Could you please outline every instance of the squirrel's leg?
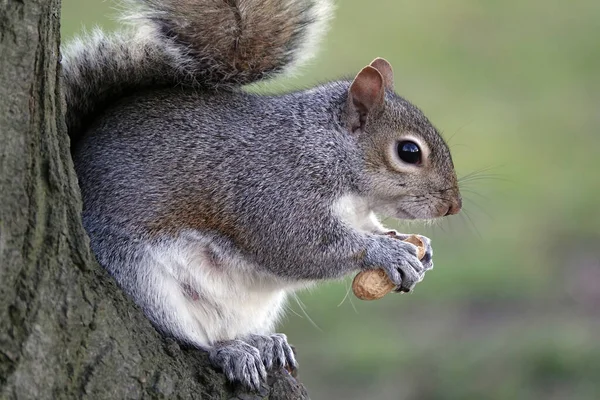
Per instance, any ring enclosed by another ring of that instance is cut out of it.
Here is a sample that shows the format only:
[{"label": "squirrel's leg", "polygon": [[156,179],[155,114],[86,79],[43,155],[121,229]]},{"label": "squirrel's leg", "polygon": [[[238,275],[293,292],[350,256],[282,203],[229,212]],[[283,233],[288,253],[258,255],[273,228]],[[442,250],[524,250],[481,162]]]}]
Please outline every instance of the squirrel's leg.
[{"label": "squirrel's leg", "polygon": [[180,283],[168,274],[157,268],[155,270],[156,278],[149,281],[160,282],[151,290],[146,290],[146,299],[143,303],[146,312],[149,317],[161,330],[208,352],[210,360],[215,367],[221,369],[229,380],[239,382],[252,389],[259,390],[262,382],[266,379],[266,371],[261,354],[257,348],[250,344],[240,340],[229,340],[210,343],[204,331],[210,326],[210,321],[206,321],[201,325],[198,316],[190,305],[190,289],[182,287]]},{"label": "squirrel's leg", "polygon": [[252,334],[243,340],[259,350],[263,363],[267,370],[274,368],[281,368],[287,366],[292,369],[297,369],[297,364],[294,353],[291,347],[288,343],[286,334],[276,333],[269,335],[260,335]]},{"label": "squirrel's leg", "polygon": [[186,289],[175,279],[170,274],[163,271],[161,266],[146,264],[143,269],[145,274],[139,281],[144,283],[144,287],[133,292],[136,301],[143,309],[148,318],[162,331],[196,347],[207,350],[211,347],[204,328],[190,306]]},{"label": "squirrel's leg", "polygon": [[[417,258],[417,250],[416,246],[385,234],[374,229],[365,229],[364,224],[357,228],[348,223],[342,224],[337,218],[324,218],[316,225],[320,231],[295,236],[287,245],[296,252],[301,252],[304,256],[299,265],[291,271],[295,279],[299,278],[312,280],[335,279],[355,271],[383,268],[390,279],[400,291],[409,292],[423,277],[424,273],[429,266],[430,257],[424,262]],[[315,251],[314,243],[305,238],[315,238],[322,231],[326,227],[328,241]],[[281,267],[280,274],[288,272]],[[429,244],[429,240],[425,238],[425,242]]]},{"label": "squirrel's leg", "polygon": [[123,290],[131,297],[157,329],[182,341],[203,349],[208,349],[210,341],[205,332],[190,308],[184,289],[174,277],[168,273],[164,265],[155,259],[147,247],[139,246],[119,231],[103,231],[103,236],[95,235],[95,230],[87,229],[92,233],[90,236],[94,252],[98,261],[115,279]]},{"label": "squirrel's leg", "polygon": [[221,368],[228,379],[234,381],[238,381],[246,386],[256,390],[260,390],[261,383],[266,380],[267,374],[259,350],[255,347],[241,340],[230,340],[215,343],[209,351],[210,360],[216,367]]}]

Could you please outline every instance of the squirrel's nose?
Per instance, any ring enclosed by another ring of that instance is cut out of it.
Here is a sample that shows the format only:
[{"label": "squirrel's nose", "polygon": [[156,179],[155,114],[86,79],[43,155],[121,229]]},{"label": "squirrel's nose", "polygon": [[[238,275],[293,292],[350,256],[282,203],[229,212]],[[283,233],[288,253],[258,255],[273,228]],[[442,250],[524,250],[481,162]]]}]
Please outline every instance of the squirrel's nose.
[{"label": "squirrel's nose", "polygon": [[445,216],[454,215],[459,213],[462,207],[462,198],[459,196],[456,200],[456,201],[451,203],[445,215]]}]

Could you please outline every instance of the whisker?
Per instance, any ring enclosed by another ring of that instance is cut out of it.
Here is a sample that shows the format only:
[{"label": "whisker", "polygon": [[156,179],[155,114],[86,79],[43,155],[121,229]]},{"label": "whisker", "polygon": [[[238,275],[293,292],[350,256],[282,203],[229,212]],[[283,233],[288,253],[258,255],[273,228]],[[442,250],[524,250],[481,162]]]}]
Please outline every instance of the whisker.
[{"label": "whisker", "polygon": [[456,149],[458,147],[464,147],[468,148],[471,147],[467,144],[463,143],[454,143],[456,144],[449,145],[449,149],[452,150]]},{"label": "whisker", "polygon": [[347,285],[346,290],[347,288],[345,295],[342,300],[337,306],[338,307],[340,307],[348,297],[350,291],[351,285]]},{"label": "whisker", "polygon": [[461,192],[472,194],[479,196],[483,199],[487,201],[491,201],[491,198],[488,196],[486,196],[476,191],[469,189],[465,189],[461,188]]},{"label": "whisker", "polygon": [[480,239],[482,239],[482,237],[480,233],[472,219],[469,213],[465,210],[463,210],[463,213],[464,215],[468,220],[472,226],[475,232]]},{"label": "whisker", "polygon": [[487,166],[489,167],[484,167],[473,171],[467,174],[460,177],[459,179],[464,179],[468,177],[490,171],[496,169],[502,168],[502,166]]},{"label": "whisker", "polygon": [[447,139],[445,140],[449,147],[452,140],[459,132],[472,123],[472,121],[470,121],[461,126]]},{"label": "whisker", "polygon": [[465,200],[471,204],[476,207],[485,215],[493,221],[494,219],[490,213],[489,213],[481,206],[473,200],[468,198],[465,198]]},{"label": "whisker", "polygon": [[347,285],[347,288],[346,293],[342,301],[338,306],[338,307],[342,305],[345,300],[348,299],[349,302],[355,313],[358,314],[358,311],[355,306],[352,300],[352,296],[349,296],[350,291],[353,283],[346,281]]},{"label": "whisker", "polygon": [[[354,302],[353,304],[352,296],[349,296],[348,299],[355,313],[355,314],[359,314],[357,308],[356,309]],[[348,290],[350,290],[351,285],[350,285]]]},{"label": "whisker", "polygon": [[444,224],[446,219],[436,219],[434,227],[435,227],[439,228],[444,234],[448,233],[446,229],[444,228]]},{"label": "whisker", "polygon": [[464,216],[464,212],[458,215],[460,216],[459,220],[461,221],[463,228],[464,226],[467,230],[467,231],[471,232],[472,230],[471,226],[468,224],[465,214]]},{"label": "whisker", "polygon": [[291,312],[297,316],[301,318],[303,318],[305,317],[301,315],[297,312],[289,305],[286,304],[285,306],[286,310],[290,311]]},{"label": "whisker", "polygon": [[293,296],[295,299],[298,305],[306,318],[315,328],[321,332],[323,332],[323,331],[312,319],[308,314],[305,309],[302,302],[299,298],[297,294],[294,293]]},{"label": "whisker", "polygon": [[458,180],[459,185],[462,184],[469,182],[484,180],[502,181],[505,182],[513,182],[513,180],[509,179],[505,176],[501,175],[489,174],[485,175],[480,175],[474,176],[464,179],[462,179]]}]

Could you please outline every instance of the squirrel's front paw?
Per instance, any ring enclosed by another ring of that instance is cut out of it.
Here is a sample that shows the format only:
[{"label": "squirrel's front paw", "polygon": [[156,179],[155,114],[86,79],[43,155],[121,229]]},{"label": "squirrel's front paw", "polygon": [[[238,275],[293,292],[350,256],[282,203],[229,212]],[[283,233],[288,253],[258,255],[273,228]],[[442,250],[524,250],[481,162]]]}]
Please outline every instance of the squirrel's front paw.
[{"label": "squirrel's front paw", "polygon": [[[425,272],[433,268],[433,251],[431,243],[431,239],[425,236],[419,235],[414,235],[418,237],[425,245],[425,253],[421,261],[422,264]],[[397,231],[391,230],[387,232],[386,231],[385,235],[400,240],[405,240],[414,234],[408,234],[398,233]]]},{"label": "squirrel's front paw", "polygon": [[416,235],[425,245],[425,254],[423,258],[422,257],[421,262],[424,268],[424,271],[427,271],[433,268],[433,251],[431,243],[431,239],[421,235]]},{"label": "squirrel's front paw", "polygon": [[264,364],[267,370],[288,366],[292,370],[297,369],[297,364],[294,353],[291,347],[287,342],[287,338],[285,334],[272,334],[270,335],[250,335],[246,341],[250,344],[258,349],[261,355]]},{"label": "squirrel's front paw", "polygon": [[266,380],[267,376],[266,370],[262,360],[258,349],[240,340],[233,340],[218,343],[211,349],[209,354],[211,362],[217,367],[222,369],[227,378],[231,381],[237,381],[249,388],[259,391],[262,383]]},{"label": "squirrel's front paw", "polygon": [[[417,247],[410,243],[394,238],[386,236],[376,236],[371,239],[364,258],[364,269],[376,269],[380,268],[384,270],[389,278],[397,287],[396,291],[407,292],[411,291],[417,283],[422,280],[426,269],[426,263],[421,261],[417,256]],[[429,251],[431,253],[430,239],[424,238]]]}]

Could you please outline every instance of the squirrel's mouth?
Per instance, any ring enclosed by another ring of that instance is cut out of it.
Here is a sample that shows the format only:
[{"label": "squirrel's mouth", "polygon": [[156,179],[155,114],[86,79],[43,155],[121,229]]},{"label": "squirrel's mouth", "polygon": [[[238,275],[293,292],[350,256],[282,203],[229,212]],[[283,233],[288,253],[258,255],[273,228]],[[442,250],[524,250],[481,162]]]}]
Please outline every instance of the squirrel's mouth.
[{"label": "squirrel's mouth", "polygon": [[436,206],[431,207],[430,211],[432,212],[430,214],[421,219],[441,218],[456,214],[461,211],[462,205],[462,201],[459,199],[458,201],[454,201],[446,203],[442,203]]},{"label": "squirrel's mouth", "polygon": [[375,211],[389,217],[406,220],[427,220],[446,217],[452,215],[458,214],[462,207],[462,201],[460,197],[455,201],[448,201],[433,205],[429,204],[424,204],[412,203],[397,205],[389,205]]},{"label": "squirrel's mouth", "polygon": [[413,212],[409,211],[402,207],[388,207],[390,208],[384,211],[382,209],[382,214],[393,218],[407,220],[428,219],[415,214]]},{"label": "squirrel's mouth", "polygon": [[439,216],[441,216],[441,217],[453,215],[458,214],[462,208],[462,199],[460,198],[459,197],[458,201],[450,203],[451,204],[446,207],[446,210],[444,214]]}]

